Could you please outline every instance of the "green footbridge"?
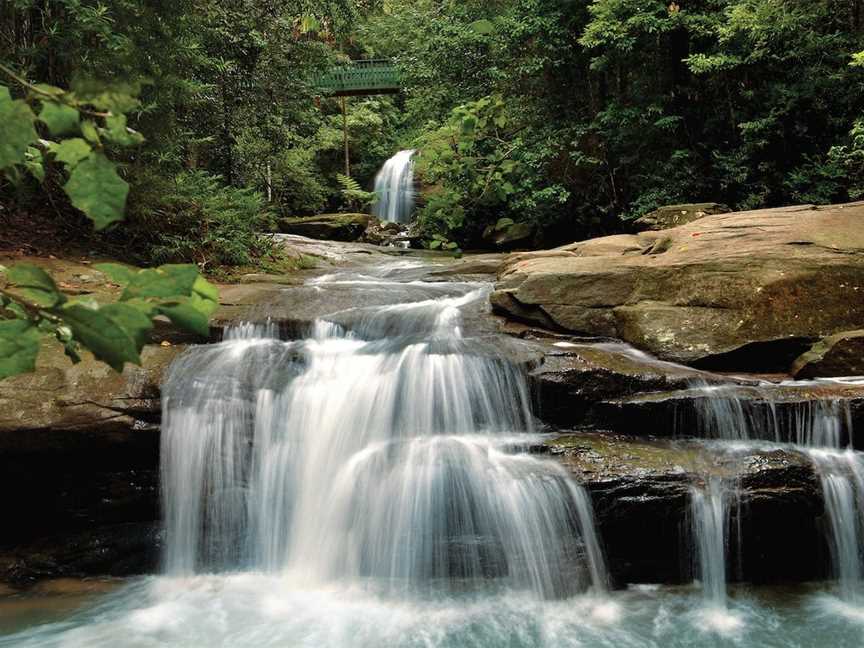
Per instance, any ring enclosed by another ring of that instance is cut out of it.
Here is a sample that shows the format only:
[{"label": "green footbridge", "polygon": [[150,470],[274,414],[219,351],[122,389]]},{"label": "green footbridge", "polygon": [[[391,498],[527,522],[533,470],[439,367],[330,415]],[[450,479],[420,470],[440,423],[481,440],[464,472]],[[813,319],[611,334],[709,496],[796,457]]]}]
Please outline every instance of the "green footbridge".
[{"label": "green footbridge", "polygon": [[323,93],[333,96],[348,96],[390,94],[398,93],[401,89],[399,72],[397,66],[389,60],[383,59],[370,59],[368,60],[356,60],[333,68],[315,79],[315,86]]}]

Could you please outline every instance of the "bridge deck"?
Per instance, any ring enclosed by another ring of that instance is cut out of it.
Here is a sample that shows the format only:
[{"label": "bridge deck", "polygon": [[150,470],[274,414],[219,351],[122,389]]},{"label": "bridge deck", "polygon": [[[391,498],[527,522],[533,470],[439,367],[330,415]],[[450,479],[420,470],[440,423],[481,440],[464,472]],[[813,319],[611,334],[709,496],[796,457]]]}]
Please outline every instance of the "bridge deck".
[{"label": "bridge deck", "polygon": [[400,77],[398,69],[390,60],[358,60],[336,67],[318,77],[315,81],[315,85],[321,90],[336,96],[387,94],[399,93],[400,89]]}]

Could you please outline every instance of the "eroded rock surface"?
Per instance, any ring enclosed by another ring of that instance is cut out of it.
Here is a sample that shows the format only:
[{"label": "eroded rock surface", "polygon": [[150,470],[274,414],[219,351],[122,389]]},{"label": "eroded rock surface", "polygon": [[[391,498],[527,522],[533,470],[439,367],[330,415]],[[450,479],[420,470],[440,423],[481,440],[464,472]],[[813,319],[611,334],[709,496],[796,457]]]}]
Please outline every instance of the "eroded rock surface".
[{"label": "eroded rock surface", "polygon": [[791,371],[795,377],[802,379],[824,377],[853,376],[864,376],[864,328],[852,331],[846,331],[827,337],[813,345],[809,350],[797,358]]},{"label": "eroded rock surface", "polygon": [[315,216],[295,218],[284,218],[279,220],[279,232],[296,235],[322,240],[345,241],[355,241],[361,238],[366,229],[369,225],[371,217],[367,214],[359,213],[340,213],[336,214],[323,214]]},{"label": "eroded rock surface", "polygon": [[807,206],[708,216],[675,229],[599,238],[544,251],[511,255],[500,274],[492,300],[495,309],[508,317],[553,329],[591,335],[616,337],[665,359],[708,367],[762,371],[787,370],[794,359],[817,338],[859,327],[864,317],[864,202],[817,208]]},{"label": "eroded rock surface", "polygon": [[705,203],[692,203],[663,206],[637,219],[633,223],[637,230],[663,230],[684,225],[709,215],[728,213],[732,211],[727,205],[711,202]]}]

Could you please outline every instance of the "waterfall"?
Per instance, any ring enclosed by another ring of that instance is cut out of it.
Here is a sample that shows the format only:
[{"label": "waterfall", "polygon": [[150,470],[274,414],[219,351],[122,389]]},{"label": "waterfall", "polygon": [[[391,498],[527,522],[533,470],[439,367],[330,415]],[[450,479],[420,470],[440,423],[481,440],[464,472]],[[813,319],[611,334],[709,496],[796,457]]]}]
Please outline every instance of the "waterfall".
[{"label": "waterfall", "polygon": [[399,223],[409,223],[414,205],[414,196],[413,157],[415,150],[402,150],[387,160],[376,176],[374,188],[376,198],[373,207],[373,215],[381,220]]},{"label": "waterfall", "polygon": [[[697,385],[697,394],[706,396],[696,400],[695,436],[728,441],[752,441],[789,442],[808,455],[815,468],[822,489],[827,521],[826,537],[831,553],[832,568],[842,597],[848,601],[861,597],[864,581],[864,454],[852,450],[853,434],[852,419],[848,401],[820,398],[815,400],[791,401],[783,399],[783,389],[792,386],[801,387],[802,383],[782,383],[777,385],[767,383],[754,387]],[[694,491],[693,500],[694,516],[698,515],[705,519],[695,533],[705,594],[713,598],[724,590],[716,582],[721,569],[714,563],[721,554],[715,546],[705,546],[706,531],[718,529],[714,516],[719,505],[711,504],[710,486],[708,494]]]},{"label": "waterfall", "polygon": [[728,510],[726,493],[721,479],[713,476],[706,479],[704,486],[691,488],[691,524],[695,551],[693,557],[698,568],[704,596],[710,607],[726,608],[726,557]]},{"label": "waterfall", "polygon": [[174,364],[164,388],[162,459],[162,482],[166,531],[165,570],[170,574],[249,571],[277,574],[301,587],[341,583],[365,583],[383,593],[489,588],[490,582],[550,599],[605,588],[605,569],[588,497],[558,464],[514,449],[520,436],[533,432],[529,394],[523,370],[489,348],[463,336],[461,307],[485,299],[489,288],[473,285],[462,294],[358,310],[350,324],[320,320],[305,340],[282,341],[273,326],[242,326],[230,330],[222,343],[191,349]]},{"label": "waterfall", "polygon": [[808,453],[816,468],[823,494],[828,526],[828,537],[834,575],[838,582],[841,597],[848,601],[859,601],[864,593],[862,586],[864,582],[864,459],[861,454],[851,450],[839,451],[811,449]]}]

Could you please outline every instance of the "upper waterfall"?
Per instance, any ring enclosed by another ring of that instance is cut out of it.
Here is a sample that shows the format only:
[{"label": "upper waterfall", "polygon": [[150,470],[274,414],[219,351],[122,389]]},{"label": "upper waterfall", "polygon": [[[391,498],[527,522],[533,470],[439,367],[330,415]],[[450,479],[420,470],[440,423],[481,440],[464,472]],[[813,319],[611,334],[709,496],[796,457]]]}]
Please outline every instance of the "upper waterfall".
[{"label": "upper waterfall", "polygon": [[386,161],[376,176],[374,189],[376,196],[376,200],[373,206],[373,215],[382,220],[399,223],[406,223],[410,221],[411,216],[414,205],[414,195],[413,158],[415,150],[402,150]]}]

